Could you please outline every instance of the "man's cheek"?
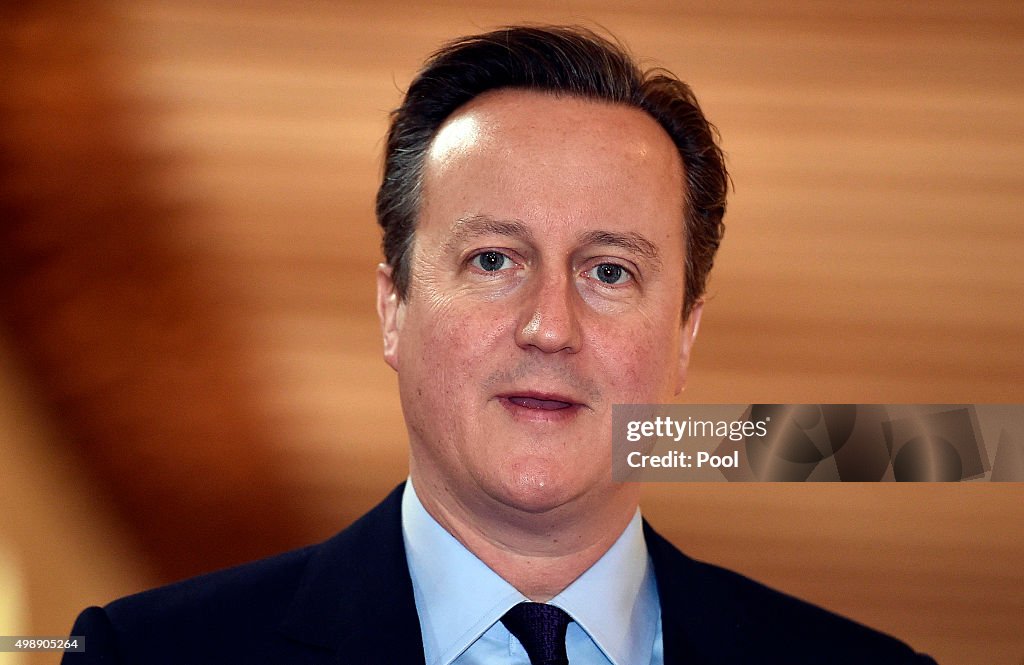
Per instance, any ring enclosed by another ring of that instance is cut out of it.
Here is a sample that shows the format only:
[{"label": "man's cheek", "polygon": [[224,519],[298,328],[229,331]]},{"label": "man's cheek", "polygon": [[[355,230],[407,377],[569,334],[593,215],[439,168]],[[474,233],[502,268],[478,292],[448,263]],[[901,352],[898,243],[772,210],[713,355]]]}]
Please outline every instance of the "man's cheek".
[{"label": "man's cheek", "polygon": [[606,338],[600,350],[596,350],[595,354],[600,358],[605,384],[614,400],[623,402],[648,400],[660,396],[662,392],[661,382],[653,380],[655,375],[667,372],[670,366],[665,355],[658,346],[638,331],[629,330],[624,335]]}]

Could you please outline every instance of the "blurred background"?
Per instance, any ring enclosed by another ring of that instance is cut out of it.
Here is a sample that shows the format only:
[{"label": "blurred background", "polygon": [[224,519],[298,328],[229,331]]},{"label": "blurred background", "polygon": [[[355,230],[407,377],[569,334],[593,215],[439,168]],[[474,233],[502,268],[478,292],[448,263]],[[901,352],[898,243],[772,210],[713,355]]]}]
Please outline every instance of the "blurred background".
[{"label": "blurred background", "polygon": [[[446,39],[517,21],[569,22],[608,28],[651,65],[666,66],[692,85],[722,136],[736,188],[684,399],[689,402],[1023,402],[1024,6],[1019,2],[658,2],[654,0],[386,2],[96,1],[3,3],[0,35],[0,634],[66,635],[79,609],[148,587],[326,538],[370,507],[406,475],[405,433],[393,374],[382,361],[373,297],[379,239],[372,210],[387,117],[422,60]],[[1024,663],[1024,484],[968,483],[927,485],[662,485],[648,487],[644,514],[687,553],[734,569],[899,636],[945,663]],[[56,657],[0,654],[0,663],[54,662]]]}]

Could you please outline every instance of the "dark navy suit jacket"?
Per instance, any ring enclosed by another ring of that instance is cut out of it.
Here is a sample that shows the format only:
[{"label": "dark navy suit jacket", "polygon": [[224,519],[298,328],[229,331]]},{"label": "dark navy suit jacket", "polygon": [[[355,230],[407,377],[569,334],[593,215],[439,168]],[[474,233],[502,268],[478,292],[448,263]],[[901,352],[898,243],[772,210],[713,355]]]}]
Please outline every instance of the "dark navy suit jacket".
[{"label": "dark navy suit jacket", "polygon": [[[120,599],[103,608],[89,607],[78,618],[71,634],[85,636],[85,653],[65,653],[63,663],[136,665],[277,664],[423,665],[424,661],[419,623],[403,543],[400,510],[403,485],[398,487],[385,501],[341,533],[326,542],[267,559]],[[933,663],[898,640],[774,590],[727,570],[688,558],[645,524],[645,537],[654,566],[661,603],[665,665],[755,664],[760,665],[916,664]]]}]

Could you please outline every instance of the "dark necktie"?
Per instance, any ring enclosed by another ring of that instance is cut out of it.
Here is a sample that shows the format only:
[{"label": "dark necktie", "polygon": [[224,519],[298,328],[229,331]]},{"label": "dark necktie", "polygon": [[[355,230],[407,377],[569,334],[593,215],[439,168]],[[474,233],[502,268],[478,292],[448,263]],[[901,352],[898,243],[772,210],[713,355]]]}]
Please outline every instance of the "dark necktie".
[{"label": "dark necktie", "polygon": [[523,602],[510,609],[501,619],[506,628],[520,641],[529,656],[531,665],[568,665],[565,641],[567,626],[573,620],[564,611],[557,607],[541,603]]}]

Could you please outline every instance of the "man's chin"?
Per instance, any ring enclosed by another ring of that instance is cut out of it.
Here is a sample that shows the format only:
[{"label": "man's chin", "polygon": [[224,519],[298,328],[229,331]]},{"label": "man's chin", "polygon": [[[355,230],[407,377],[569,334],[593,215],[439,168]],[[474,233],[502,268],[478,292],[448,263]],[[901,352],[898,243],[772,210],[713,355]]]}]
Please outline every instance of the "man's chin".
[{"label": "man's chin", "polygon": [[518,471],[500,480],[490,493],[494,499],[505,506],[525,515],[535,516],[571,508],[587,491],[588,486],[581,484],[578,478],[568,479],[559,475],[534,471]]}]

